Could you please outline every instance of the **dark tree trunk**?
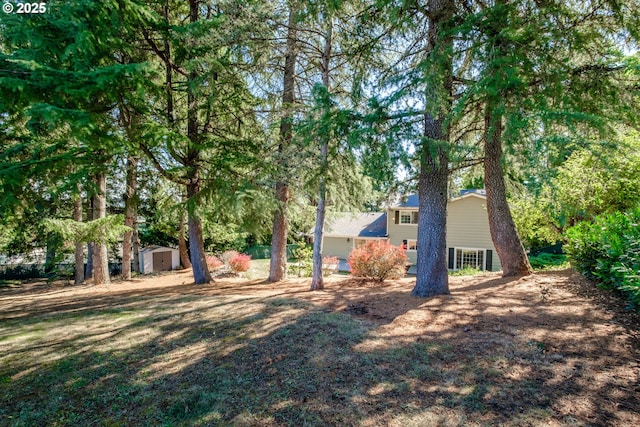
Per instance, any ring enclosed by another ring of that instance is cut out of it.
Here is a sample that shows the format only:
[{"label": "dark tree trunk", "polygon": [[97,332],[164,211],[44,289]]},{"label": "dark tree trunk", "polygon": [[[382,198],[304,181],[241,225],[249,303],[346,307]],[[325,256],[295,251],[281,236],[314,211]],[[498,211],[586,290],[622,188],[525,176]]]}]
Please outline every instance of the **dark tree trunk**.
[{"label": "dark tree trunk", "polygon": [[132,242],[133,262],[133,271],[139,274],[140,272],[140,265],[139,260],[140,262],[139,253],[140,245],[137,219],[133,224]]},{"label": "dark tree trunk", "polygon": [[187,269],[192,268],[192,265],[189,256],[185,234],[185,224],[186,220],[185,216],[184,211],[180,214],[179,231],[179,238],[178,236],[179,244],[179,249],[181,264],[183,268]]},{"label": "dark tree trunk", "polygon": [[[326,209],[326,187],[324,179],[321,176],[318,191],[318,203],[316,211],[316,222],[314,232],[314,234],[312,268],[312,275],[311,290],[319,290],[324,288],[322,265],[322,247],[323,231]],[[326,163],[327,159],[328,145],[325,140],[321,148],[321,162]]]},{"label": "dark tree trunk", "polygon": [[137,176],[138,158],[134,156],[130,155],[127,162],[126,190],[125,191],[125,225],[132,229],[124,233],[123,244],[122,269],[122,278],[128,281],[131,277],[131,268],[133,241],[133,228],[137,215]]},{"label": "dark tree trunk", "polygon": [[452,84],[451,76],[452,62],[448,52],[452,42],[451,38],[439,39],[439,33],[443,24],[451,18],[455,6],[452,0],[429,0],[428,7],[430,12],[428,36],[429,54],[440,58],[439,65],[435,67],[435,73],[439,73],[439,78],[428,80],[442,82],[442,87],[428,87],[425,98],[427,109],[436,113],[426,113],[424,117],[424,141],[421,146],[420,161],[420,170],[418,187],[419,207],[417,246],[417,269],[416,284],[412,292],[413,296],[426,297],[449,293],[446,251],[446,234],[448,169],[449,133],[446,128],[444,112],[450,111]]},{"label": "dark tree trunk", "polygon": [[272,232],[271,249],[270,268],[269,281],[276,282],[286,278],[287,268],[287,246],[288,224],[287,213],[289,198],[289,186],[284,182],[278,182],[276,185],[276,198],[279,205],[274,214]]},{"label": "dark tree trunk", "polygon": [[491,106],[487,106],[485,117],[485,150],[484,176],[487,200],[487,208],[491,237],[502,265],[503,277],[528,275],[532,273],[532,269],[525,251],[517,232],[507,201],[504,177],[504,169],[502,163],[502,117],[493,113]]},{"label": "dark tree trunk", "polygon": [[[203,239],[202,226],[201,220],[198,216],[193,201],[192,208],[188,210],[189,251],[190,251],[193,276],[196,284],[203,284],[210,283],[212,278],[207,265]],[[191,201],[199,192],[198,183],[187,185],[187,196]]]},{"label": "dark tree trunk", "polygon": [[290,177],[288,171],[289,160],[287,156],[292,139],[293,102],[294,102],[296,50],[297,32],[295,19],[296,11],[294,6],[290,4],[288,22],[286,56],[283,77],[283,90],[282,103],[283,115],[280,125],[280,141],[278,149],[278,167],[279,179],[275,187],[275,194],[278,202],[278,206],[274,213],[271,248],[270,269],[269,281],[276,282],[286,278],[287,268],[288,207],[290,196],[288,181]]},{"label": "dark tree trunk", "polygon": [[[50,232],[51,233],[47,233],[46,240],[46,245],[44,269],[45,273],[49,274],[55,271],[58,250],[61,248],[62,241],[58,234]],[[48,201],[48,217],[55,217],[57,209],[55,204],[53,198]]]},{"label": "dark tree trunk", "polygon": [[[328,168],[328,156],[329,142],[328,135],[320,135],[322,142],[320,153],[320,164],[321,170],[318,191],[318,203],[316,213],[316,223],[314,233],[314,239],[312,265],[312,275],[311,290],[316,290],[323,289],[324,285],[322,266],[322,246],[323,232],[326,209],[326,184],[324,176]],[[330,16],[329,18],[328,28],[325,37],[325,44],[322,59],[322,81],[328,93],[330,90],[330,74],[332,43],[333,27]]]},{"label": "dark tree trunk", "polygon": [[[80,241],[75,241],[75,267],[74,284],[81,284],[85,281],[84,260],[84,244]],[[79,193],[74,202],[74,212],[73,217],[75,221],[79,222],[83,222],[83,215],[82,198]]]},{"label": "dark tree trunk", "polygon": [[[190,71],[187,83],[187,136],[190,143],[187,152],[185,167],[189,170],[187,178],[189,182],[186,186],[188,205],[188,227],[190,258],[195,284],[202,284],[210,283],[212,278],[207,265],[203,239],[202,222],[197,212],[196,205],[196,199],[201,189],[200,175],[201,161],[200,157],[198,121],[198,111],[197,100],[192,86],[197,78],[197,71]],[[197,0],[189,0],[190,10],[190,23],[197,22],[199,9]]]},{"label": "dark tree trunk", "polygon": [[417,247],[417,267],[416,284],[411,294],[420,297],[448,294],[448,272],[446,255],[446,237],[448,166],[447,143],[446,137],[443,132],[443,119],[434,119],[429,115],[425,115],[425,137],[432,140],[424,144],[421,159],[421,164],[418,189],[419,205]]},{"label": "dark tree trunk", "polygon": [[[108,250],[106,242],[102,241],[94,242],[93,255],[93,278],[96,285],[106,284],[110,283],[108,260]],[[95,176],[97,193],[94,195],[93,210],[93,220],[102,219],[106,217],[106,193],[107,189],[106,176],[106,172],[100,172]]]},{"label": "dark tree trunk", "polygon": [[88,278],[93,278],[93,274],[94,268],[93,270],[94,248],[94,243],[92,242],[88,242],[87,245],[87,260],[85,274],[85,280]]}]

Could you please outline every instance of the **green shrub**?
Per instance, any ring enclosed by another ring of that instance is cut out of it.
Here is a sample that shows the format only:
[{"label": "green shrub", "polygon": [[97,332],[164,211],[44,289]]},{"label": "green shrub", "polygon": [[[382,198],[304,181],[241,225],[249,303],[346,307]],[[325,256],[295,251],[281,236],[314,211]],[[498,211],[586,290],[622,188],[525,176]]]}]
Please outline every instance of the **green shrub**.
[{"label": "green shrub", "polygon": [[298,277],[310,277],[312,272],[312,264],[313,248],[310,246],[300,246],[293,250],[293,257],[295,261],[295,268],[296,268]]},{"label": "green shrub", "polygon": [[407,259],[406,252],[403,248],[391,245],[388,241],[376,240],[368,241],[364,246],[354,249],[349,256],[348,262],[352,275],[369,278],[381,281],[387,279],[397,279],[405,276]]},{"label": "green shrub", "polygon": [[464,267],[464,268],[456,270],[450,270],[448,273],[449,276],[473,276],[477,275],[482,274],[485,272],[481,270],[476,268],[468,267]]},{"label": "green shrub", "polygon": [[46,276],[43,265],[33,264],[27,264],[23,265],[0,266],[0,279],[20,279],[41,278]]},{"label": "green shrub", "polygon": [[568,265],[568,260],[566,255],[564,254],[540,253],[540,254],[534,256],[530,256],[529,259],[531,266],[536,270],[546,270],[558,268],[566,268]]},{"label": "green shrub", "polygon": [[621,290],[627,295],[634,304],[640,305],[640,207],[628,213],[617,212],[612,214],[597,216],[592,223],[581,223],[567,231],[567,243],[564,248],[574,267],[588,277],[597,280],[604,286]]}]

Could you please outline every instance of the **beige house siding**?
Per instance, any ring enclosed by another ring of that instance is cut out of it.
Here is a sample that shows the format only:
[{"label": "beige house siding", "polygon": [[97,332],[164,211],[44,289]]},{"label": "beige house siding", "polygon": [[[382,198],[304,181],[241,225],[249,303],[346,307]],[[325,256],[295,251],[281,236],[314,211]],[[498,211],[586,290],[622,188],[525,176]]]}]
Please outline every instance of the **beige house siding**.
[{"label": "beige house siding", "polygon": [[486,208],[486,199],[471,195],[466,197],[455,199],[448,204],[447,223],[447,248],[469,248],[488,249],[492,250],[492,263],[491,270],[496,271],[501,270],[500,262],[491,239]]},{"label": "beige house siding", "polygon": [[[491,271],[500,271],[501,266],[490,235],[485,198],[471,195],[449,201],[447,212],[447,248],[472,248],[493,250]],[[399,210],[417,211],[417,208],[394,208],[389,211],[387,218],[387,228],[390,241],[394,245],[401,245],[403,240],[417,239],[417,225],[411,224],[395,224],[395,212]],[[407,254],[409,262],[415,264],[417,260],[417,253],[408,250]]]},{"label": "beige house siding", "polygon": [[[395,219],[396,211],[400,210],[405,211],[417,211],[417,208],[411,208],[395,209],[389,209],[389,213],[387,216],[387,227],[389,239],[391,244],[397,246],[402,245],[404,240],[415,240],[417,237],[417,224],[395,224]],[[417,261],[417,252],[413,251],[407,251],[408,262],[414,265]]]},{"label": "beige house siding", "polygon": [[365,241],[376,240],[387,240],[386,237],[375,238],[367,237],[363,237],[355,236],[357,237],[341,236],[325,236],[323,239],[322,256],[336,256],[342,259],[347,259],[355,246],[355,242],[359,240],[362,245]]},{"label": "beige house siding", "polygon": [[346,237],[335,237],[325,236],[323,240],[322,254],[329,256],[336,256],[340,258],[346,259],[353,248],[353,239]]},{"label": "beige house siding", "polygon": [[[491,271],[501,271],[500,261],[491,239],[486,208],[486,201],[485,197],[469,194],[450,201],[448,205],[447,216],[447,259],[451,248],[466,249],[483,249],[492,251],[491,257],[492,261]],[[418,208],[390,208],[387,214],[387,233],[390,243],[397,246],[402,245],[404,240],[417,240],[417,224],[395,224],[396,212],[400,210],[417,212]],[[354,246],[354,236],[324,236],[322,255],[336,256],[346,260]],[[414,265],[417,261],[417,252],[407,250],[408,261]]]}]

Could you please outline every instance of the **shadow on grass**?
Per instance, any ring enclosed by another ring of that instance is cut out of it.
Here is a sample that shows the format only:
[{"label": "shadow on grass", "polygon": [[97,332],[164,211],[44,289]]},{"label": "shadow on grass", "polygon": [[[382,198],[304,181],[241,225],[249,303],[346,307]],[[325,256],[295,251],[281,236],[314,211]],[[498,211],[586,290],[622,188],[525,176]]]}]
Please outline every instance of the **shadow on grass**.
[{"label": "shadow on grass", "polygon": [[[0,425],[349,425],[365,423],[381,425],[529,425],[542,423],[605,425],[620,423],[639,411],[637,379],[592,381],[594,372],[585,372],[580,361],[570,355],[574,342],[553,341],[554,350],[566,356],[552,359],[542,340],[533,342],[524,334],[514,337],[507,329],[512,317],[486,313],[471,318],[463,329],[458,323],[443,327],[440,338],[410,331],[400,341],[381,335],[379,323],[368,322],[341,310],[330,312],[301,299],[280,295],[267,298],[236,298],[197,294],[174,294],[171,287],[160,292],[128,295],[96,301],[85,299],[11,321],[16,334],[40,324],[43,336],[17,343],[14,338],[1,341],[0,388]],[[560,319],[545,315],[550,330],[584,326],[584,318]],[[354,289],[335,290],[335,307],[360,303]],[[519,313],[517,325],[540,324],[538,306]],[[383,325],[423,304],[424,300],[410,298]],[[603,349],[613,345],[615,337],[593,337],[593,345]],[[459,307],[453,302],[444,301],[437,307],[438,313],[454,313]],[[481,333],[487,324],[505,324],[503,330],[491,336]],[[630,360],[611,357],[603,369],[614,370]],[[594,408],[580,411],[563,406],[577,400]]]}]

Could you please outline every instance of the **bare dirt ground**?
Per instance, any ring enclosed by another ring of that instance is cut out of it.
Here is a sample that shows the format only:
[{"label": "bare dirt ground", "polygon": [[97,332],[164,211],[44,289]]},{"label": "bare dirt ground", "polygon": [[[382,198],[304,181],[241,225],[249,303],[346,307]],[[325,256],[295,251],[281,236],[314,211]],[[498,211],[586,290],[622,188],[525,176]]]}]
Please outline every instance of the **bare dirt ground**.
[{"label": "bare dirt ground", "polygon": [[[403,378],[403,388],[390,393],[382,381],[368,388],[362,402],[352,401],[360,416],[343,419],[349,424],[372,425],[595,425],[640,426],[640,314],[625,309],[625,303],[612,293],[598,289],[577,273],[565,270],[539,273],[518,279],[502,278],[494,273],[470,277],[450,277],[451,295],[419,300],[409,295],[415,279],[408,278],[381,284],[335,275],[327,279],[325,290],[310,292],[308,279],[292,279],[276,284],[242,278],[221,278],[208,285],[193,285],[189,270],[100,286],[48,285],[36,282],[0,291],[0,319],[15,321],[20,319],[88,309],[99,310],[141,298],[154,297],[168,299],[179,296],[208,297],[248,297],[265,300],[279,298],[298,300],[324,312],[347,314],[368,327],[368,337],[353,344],[353,350],[370,355],[383,348],[422,345],[425,349],[436,348],[428,365],[438,372],[426,371]],[[385,396],[385,402],[411,407],[412,402],[429,400],[439,408],[436,418],[421,418],[417,410],[401,413],[373,408],[377,395]],[[260,360],[275,363],[280,355],[276,350],[270,358]],[[340,421],[332,415],[322,419],[329,423]],[[451,404],[447,396],[463,396]],[[466,412],[460,412],[456,405],[466,405]],[[354,388],[365,389],[354,379]],[[237,416],[230,423],[243,424]],[[254,424],[276,425],[263,420]],[[387,371],[401,368],[388,366]]]}]

